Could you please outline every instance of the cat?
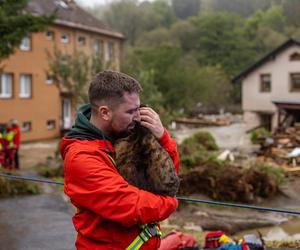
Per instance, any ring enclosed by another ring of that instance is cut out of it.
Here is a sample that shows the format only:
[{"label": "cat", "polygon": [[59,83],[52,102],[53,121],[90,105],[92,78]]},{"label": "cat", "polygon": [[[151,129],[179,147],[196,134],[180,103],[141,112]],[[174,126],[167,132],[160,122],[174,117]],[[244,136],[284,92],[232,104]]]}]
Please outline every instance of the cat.
[{"label": "cat", "polygon": [[152,133],[146,128],[138,124],[137,124],[130,135],[125,138],[118,140],[115,145],[116,155],[116,167],[123,178],[130,184],[147,191],[160,195],[175,196],[179,188],[180,181],[176,173],[172,159],[159,143]]}]

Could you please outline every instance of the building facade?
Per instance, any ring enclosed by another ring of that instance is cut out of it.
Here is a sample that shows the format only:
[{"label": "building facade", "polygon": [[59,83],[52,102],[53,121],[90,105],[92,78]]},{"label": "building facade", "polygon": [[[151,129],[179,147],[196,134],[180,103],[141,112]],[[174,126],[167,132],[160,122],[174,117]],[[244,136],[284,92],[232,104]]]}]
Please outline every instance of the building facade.
[{"label": "building facade", "polygon": [[89,57],[96,55],[100,57],[103,65],[108,65],[112,69],[119,70],[122,44],[124,38],[122,34],[114,31],[109,28],[76,5],[73,1],[53,0],[29,0],[28,10],[34,14],[41,15],[52,13],[56,9],[58,10],[57,18],[51,26],[44,32],[29,34],[23,40],[16,52],[6,60],[2,62],[3,69],[1,73],[0,90],[0,123],[5,123],[11,119],[17,119],[20,125],[22,133],[22,141],[29,141],[53,138],[58,137],[62,130],[71,128],[74,118],[76,107],[72,107],[72,99],[68,93],[68,89],[62,91],[55,82],[49,66],[49,54],[53,55],[56,49],[71,56],[80,51]]},{"label": "building facade", "polygon": [[242,107],[247,130],[250,130],[261,126],[270,130],[274,130],[288,121],[289,115],[293,114],[290,118],[295,122],[299,122],[300,116],[300,41],[296,39],[290,39],[268,54],[263,58],[239,74],[233,81],[233,82],[242,84]]}]

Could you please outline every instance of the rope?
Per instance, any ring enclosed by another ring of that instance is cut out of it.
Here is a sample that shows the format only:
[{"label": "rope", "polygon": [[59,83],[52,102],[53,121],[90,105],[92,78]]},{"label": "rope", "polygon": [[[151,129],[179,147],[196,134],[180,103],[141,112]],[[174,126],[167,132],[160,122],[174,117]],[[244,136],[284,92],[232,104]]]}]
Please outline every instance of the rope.
[{"label": "rope", "polygon": [[[300,215],[300,211],[295,211],[282,209],[278,209],[266,207],[261,207],[252,205],[248,205],[223,202],[216,201],[212,201],[197,199],[182,197],[177,197],[176,196],[177,200],[182,201],[196,203],[203,203],[207,204],[224,206],[231,207],[235,207],[248,209],[252,209],[262,211],[266,211],[279,213],[283,213],[295,215]],[[36,182],[53,184],[60,185],[64,185],[64,182],[45,180],[47,179],[42,179],[31,177],[17,176],[8,174],[4,174],[0,173],[0,177],[3,177],[11,179],[16,179],[30,181]]]}]

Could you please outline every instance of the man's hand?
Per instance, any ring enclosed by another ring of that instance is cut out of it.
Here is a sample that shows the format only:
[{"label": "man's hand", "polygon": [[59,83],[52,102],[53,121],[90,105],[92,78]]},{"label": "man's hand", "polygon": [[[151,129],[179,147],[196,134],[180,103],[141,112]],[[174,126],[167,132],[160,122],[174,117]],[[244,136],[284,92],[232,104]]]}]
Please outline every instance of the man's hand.
[{"label": "man's hand", "polygon": [[158,140],[162,137],[164,132],[164,128],[161,122],[159,115],[152,109],[148,107],[143,107],[139,109],[141,110],[140,111],[141,125],[149,129],[152,133]]}]

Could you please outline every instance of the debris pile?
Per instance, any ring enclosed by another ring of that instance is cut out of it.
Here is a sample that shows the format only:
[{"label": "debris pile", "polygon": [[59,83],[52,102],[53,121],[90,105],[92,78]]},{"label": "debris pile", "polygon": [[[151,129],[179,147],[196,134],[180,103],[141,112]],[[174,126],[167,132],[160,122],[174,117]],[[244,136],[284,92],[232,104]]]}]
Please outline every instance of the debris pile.
[{"label": "debris pile", "polygon": [[201,117],[197,118],[179,118],[175,119],[176,124],[181,125],[199,126],[226,126],[230,125],[230,121],[227,119],[222,119],[218,118],[214,119],[204,117]]},{"label": "debris pile", "polygon": [[261,147],[258,153],[257,162],[265,162],[271,165],[275,165],[279,166],[286,172],[296,172],[300,173],[300,124],[296,124],[292,127],[288,127],[283,131],[279,132],[275,132],[272,136],[268,137],[260,138],[260,143]]},{"label": "debris pile", "polygon": [[246,170],[245,168],[227,165],[222,166],[210,165],[204,165],[206,166],[197,167],[182,175],[180,177],[182,181],[180,186],[179,193],[182,195],[197,194],[201,193],[206,195],[215,200],[230,201],[236,201],[248,203],[255,201],[260,198],[267,198],[276,195],[278,191],[278,184],[276,178],[269,173],[267,173],[253,167]]}]

